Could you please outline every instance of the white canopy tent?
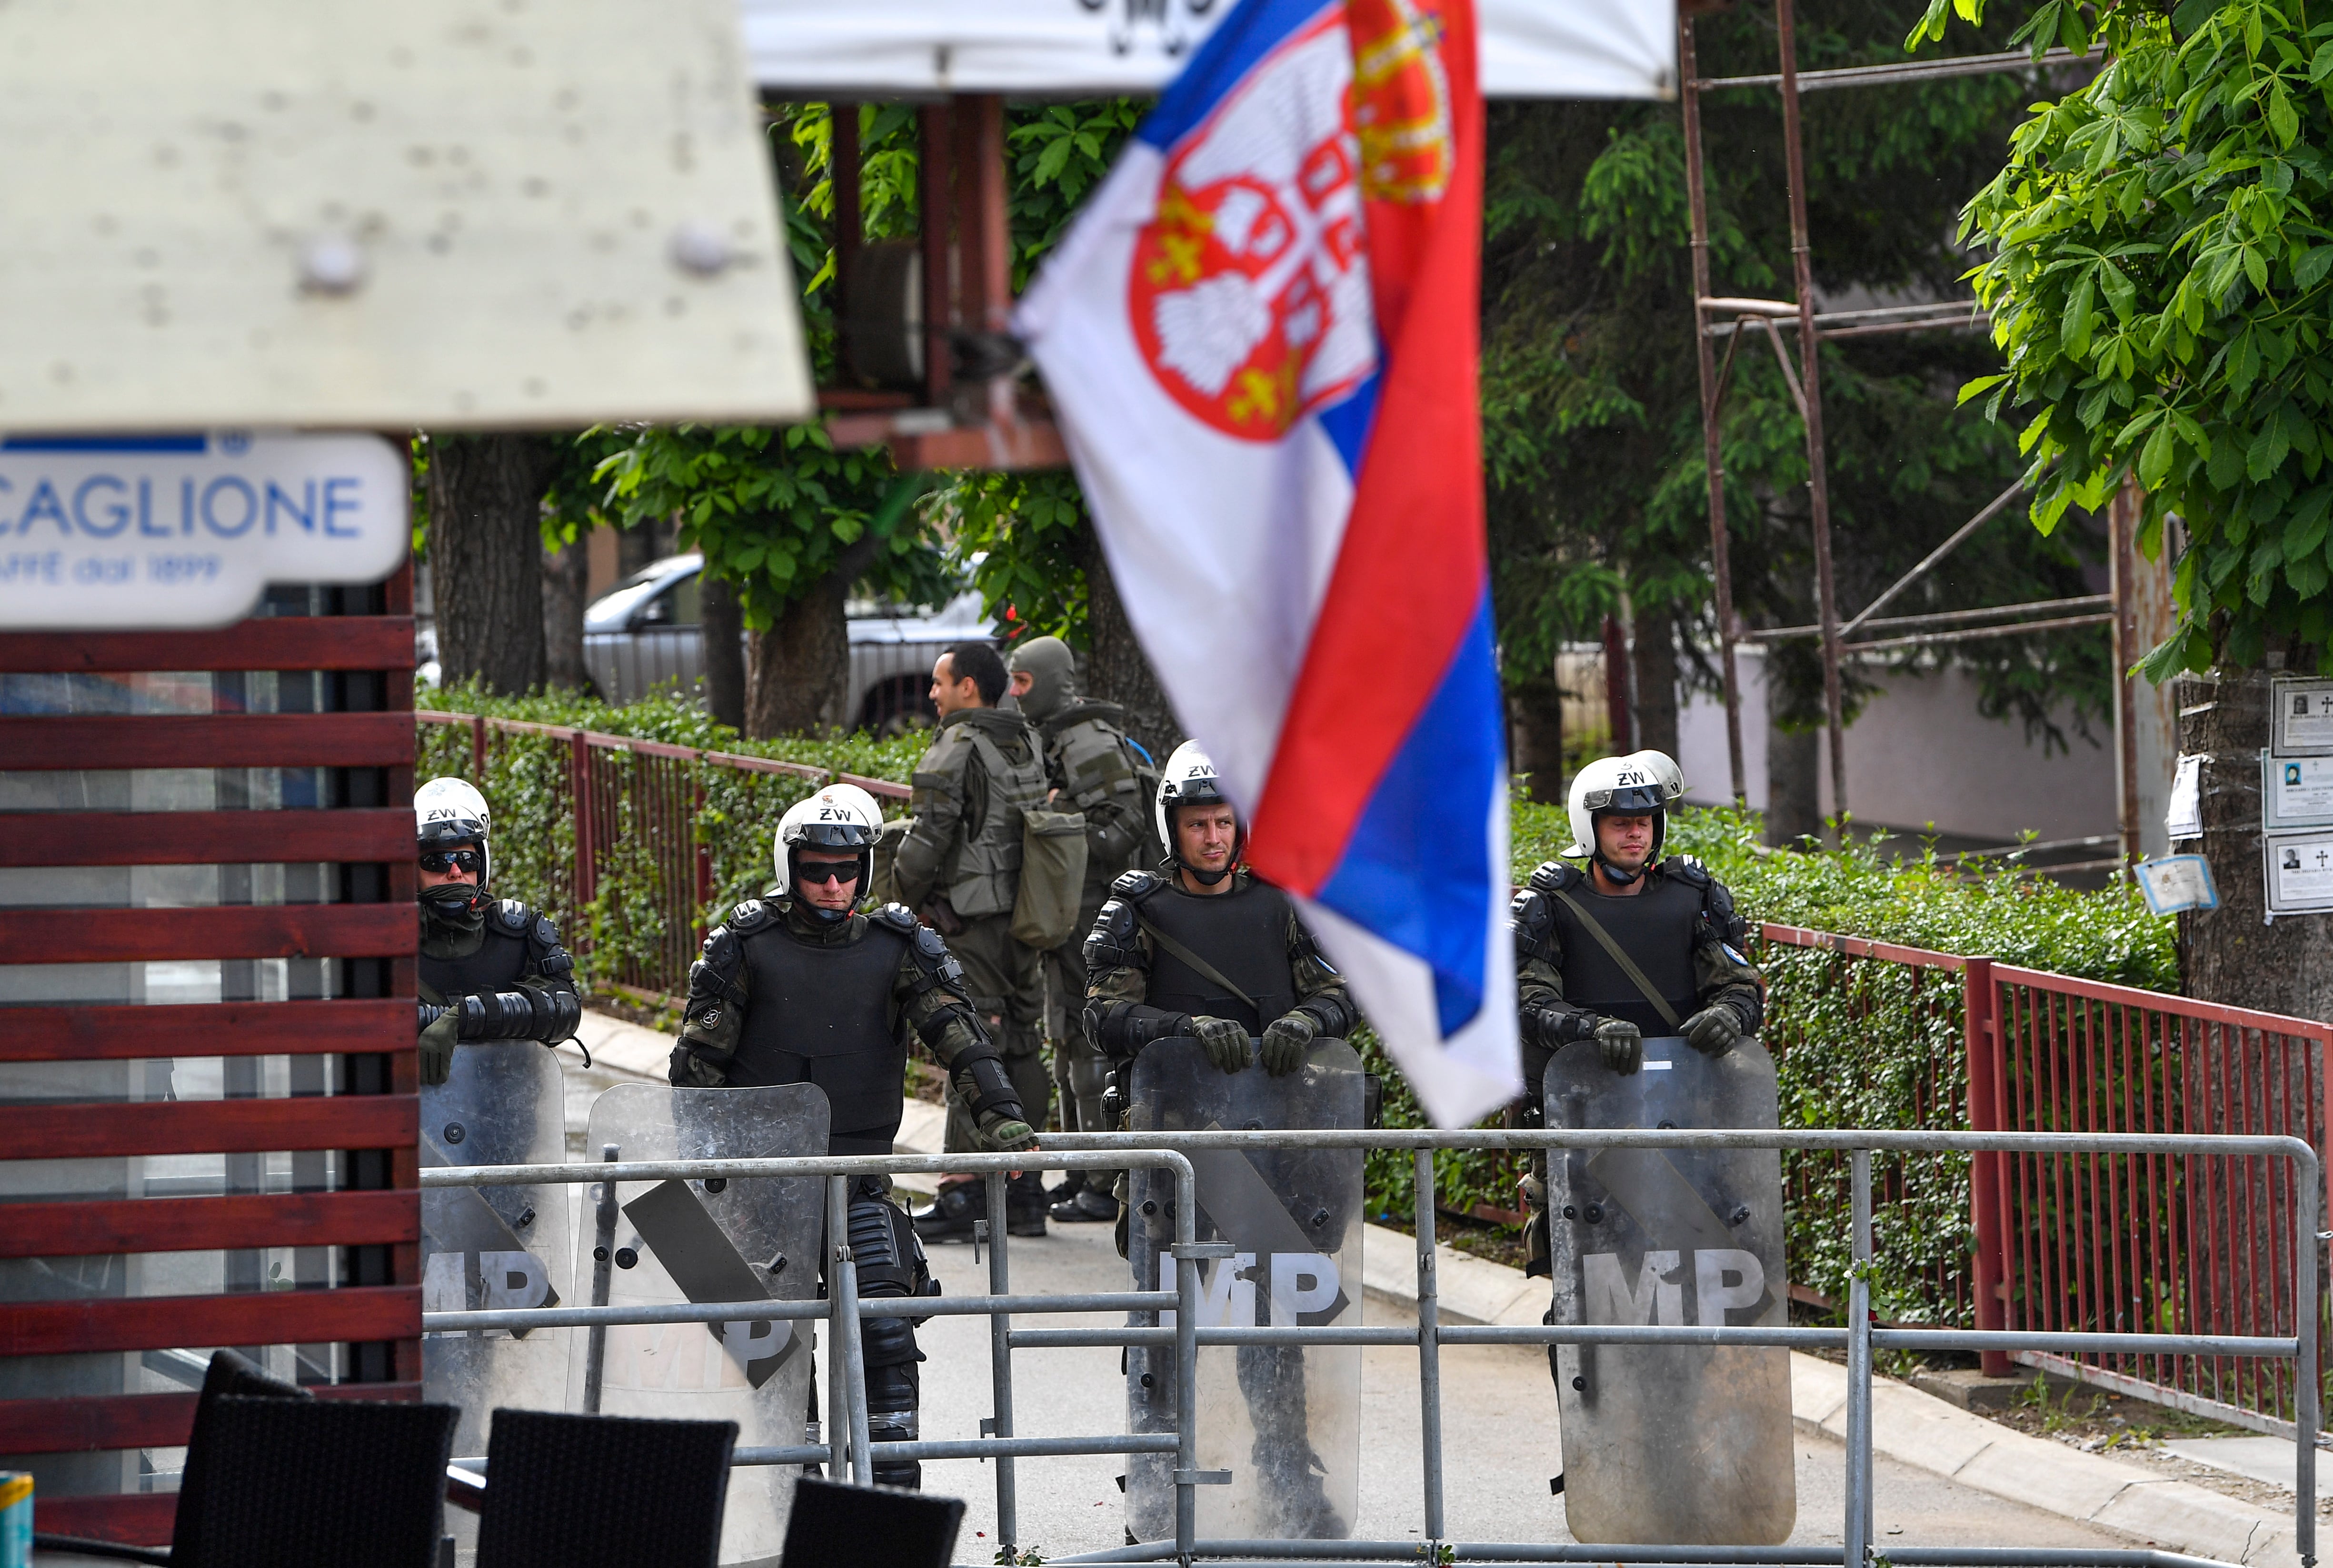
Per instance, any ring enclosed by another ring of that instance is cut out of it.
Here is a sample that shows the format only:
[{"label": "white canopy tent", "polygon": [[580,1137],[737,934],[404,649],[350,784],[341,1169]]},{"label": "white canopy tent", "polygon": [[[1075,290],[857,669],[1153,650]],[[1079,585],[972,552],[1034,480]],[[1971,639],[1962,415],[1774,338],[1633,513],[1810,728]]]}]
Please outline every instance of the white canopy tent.
[{"label": "white canopy tent", "polygon": [[[751,72],[763,88],[809,95],[861,98],[981,92],[1045,96],[1157,91],[1237,0],[741,0]],[[1675,0],[1477,0],[1482,42],[1482,85],[1487,96],[1507,98],[1669,98],[1675,92]]]}]

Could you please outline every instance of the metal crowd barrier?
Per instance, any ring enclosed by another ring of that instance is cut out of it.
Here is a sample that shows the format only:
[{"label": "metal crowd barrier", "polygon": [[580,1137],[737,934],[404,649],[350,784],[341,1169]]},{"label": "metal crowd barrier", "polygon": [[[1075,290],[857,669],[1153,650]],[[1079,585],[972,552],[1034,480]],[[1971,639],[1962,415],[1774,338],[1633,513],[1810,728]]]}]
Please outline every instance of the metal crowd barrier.
[{"label": "metal crowd barrier", "polygon": [[[1866,1568],[1873,1562],[1873,1353],[1884,1349],[2213,1355],[2294,1362],[2296,1396],[2295,1551],[2306,1568],[2315,1565],[2315,1452],[2319,1427],[2317,1261],[2321,1179],[2316,1152],[2300,1139],[2276,1136],[1665,1129],[1611,1131],[1276,1131],[1046,1135],[1040,1143],[1045,1169],[1166,1168],[1177,1184],[1172,1255],[1179,1261],[1231,1257],[1231,1245],[1195,1240],[1195,1176],[1184,1149],[1387,1149],[1416,1152],[1416,1327],[1198,1327],[1200,1270],[1178,1267],[1175,1290],[1013,1296],[1004,1228],[990,1228],[989,1296],[859,1300],[843,1212],[849,1178],[864,1174],[984,1173],[991,1215],[1004,1213],[1006,1173],[1035,1164],[1028,1153],[584,1163],[422,1170],[422,1187],[681,1179],[827,1177],[830,1300],[754,1304],[757,1318],[826,1318],[830,1325],[828,1444],[737,1449],[735,1464],[829,1463],[865,1485],[875,1459],[978,1458],[994,1463],[999,1552],[1016,1550],[1015,1459],[1063,1455],[1175,1452],[1176,1538],[1048,1559],[1052,1563],[1189,1562],[1376,1565],[1390,1562],[1578,1563]],[[1847,1351],[1848,1375],[1843,1546],[1726,1547],[1457,1542],[1445,1538],[1439,1353],[1445,1344],[1736,1344]],[[1871,1156],[1875,1152],[2269,1157],[2295,1162],[2293,1336],[1881,1328],[1870,1321]],[[1436,1284],[1434,1151],[1474,1149],[1589,1150],[1766,1148],[1847,1152],[1851,1160],[1854,1275],[1845,1327],[1726,1327],[1693,1325],[1440,1325]],[[1202,1344],[1416,1345],[1420,1361],[1423,1541],[1206,1540],[1196,1538],[1195,1487],[1213,1478],[1195,1468],[1195,1353]],[[982,1315],[990,1316],[994,1412],[980,1439],[869,1444],[859,1324],[864,1316]],[[1179,1405],[1176,1432],[1088,1438],[1019,1437],[1013,1428],[1012,1351],[1048,1347],[1173,1343]],[[1888,1546],[1885,1560],[1902,1568],[2208,1568],[2211,1560],[2154,1550]],[[425,1313],[423,1332],[731,1321],[738,1312],[734,1303]],[[1174,1327],[1013,1329],[1014,1315],[1173,1310]]]}]

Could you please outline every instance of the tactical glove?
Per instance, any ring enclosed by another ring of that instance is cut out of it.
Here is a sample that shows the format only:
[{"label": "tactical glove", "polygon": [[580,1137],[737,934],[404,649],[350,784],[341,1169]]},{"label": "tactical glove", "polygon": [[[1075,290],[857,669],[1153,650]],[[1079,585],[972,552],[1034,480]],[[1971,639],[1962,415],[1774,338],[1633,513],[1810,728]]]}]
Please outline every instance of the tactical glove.
[{"label": "tactical glove", "polygon": [[[458,1009],[446,1009],[420,1029],[418,1040],[420,1080],[424,1086],[440,1086],[447,1081],[456,1044],[460,1014]],[[435,1010],[424,1004],[423,1011]]]},{"label": "tactical glove", "polygon": [[987,1111],[977,1118],[976,1139],[989,1152],[1013,1152],[1033,1148],[1036,1135],[1018,1104]]},{"label": "tactical glove", "polygon": [[1718,1002],[1704,1009],[1685,1020],[1682,1030],[1690,1044],[1697,1050],[1713,1058],[1723,1056],[1733,1048],[1742,1035],[1739,1015],[1729,1006]]},{"label": "tactical glove", "polygon": [[1237,1072],[1246,1067],[1252,1059],[1250,1038],[1243,1026],[1236,1021],[1198,1015],[1191,1019],[1190,1032],[1199,1042],[1212,1063],[1220,1070],[1226,1073]]},{"label": "tactical glove", "polygon": [[1261,1037],[1261,1059],[1269,1076],[1282,1076],[1301,1066],[1319,1028],[1311,1016],[1300,1010],[1289,1013],[1269,1024]]},{"label": "tactical glove", "polygon": [[1596,1026],[1594,1035],[1604,1066],[1615,1074],[1630,1075],[1637,1073],[1641,1066],[1643,1042],[1641,1032],[1636,1024],[1622,1019],[1605,1018]]}]

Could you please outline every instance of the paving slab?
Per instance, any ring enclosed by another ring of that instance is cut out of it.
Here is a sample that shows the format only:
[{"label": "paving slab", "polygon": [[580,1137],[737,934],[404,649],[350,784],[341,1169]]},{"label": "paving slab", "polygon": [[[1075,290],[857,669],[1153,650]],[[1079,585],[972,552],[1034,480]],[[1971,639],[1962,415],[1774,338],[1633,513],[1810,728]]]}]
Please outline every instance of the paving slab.
[{"label": "paving slab", "polygon": [[[2293,1440],[2267,1434],[2166,1440],[2160,1446],[2166,1451],[2189,1461],[2293,1491],[2298,1447]],[[2324,1461],[2319,1459],[2319,1475],[2324,1475]]]}]

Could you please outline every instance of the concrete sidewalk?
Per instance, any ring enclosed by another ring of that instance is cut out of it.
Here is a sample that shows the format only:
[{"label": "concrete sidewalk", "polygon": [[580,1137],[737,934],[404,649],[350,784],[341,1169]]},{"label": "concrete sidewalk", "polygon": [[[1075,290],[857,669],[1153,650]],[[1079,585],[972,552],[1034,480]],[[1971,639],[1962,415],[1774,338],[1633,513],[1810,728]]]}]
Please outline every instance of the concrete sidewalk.
[{"label": "concrete sidewalk", "polygon": [[[2009,1501],[2128,1535],[2136,1543],[2231,1563],[2282,1565],[2295,1562],[2294,1517],[2134,1466],[2015,1430],[1888,1378],[1875,1379],[1873,1427],[1875,1453]],[[1540,1324],[1551,1296],[1548,1286],[1507,1267],[1443,1247],[1435,1248],[1440,1321],[1449,1324],[1527,1325]],[[1793,1414],[1800,1431],[1844,1441],[1848,1397],[1846,1368],[1795,1351],[1791,1356]],[[1416,1312],[1415,1238],[1370,1225],[1363,1245],[1365,1286],[1370,1297]]]},{"label": "concrete sidewalk", "polygon": [[[2141,1468],[2015,1430],[1888,1378],[1874,1383],[1874,1449],[1879,1456],[2018,1505],[2127,1536],[2135,1543],[2235,1563],[2281,1568],[2296,1561],[2293,1517]],[[581,1157],[589,1105],[600,1092],[620,1082],[665,1082],[672,1037],[587,1010],[580,1033],[594,1061],[590,1069],[566,1057],[568,1142],[571,1157]],[[1443,1246],[1436,1248],[1440,1320],[1445,1324],[1537,1325],[1549,1302],[1549,1287],[1515,1269]],[[1791,1353],[1793,1417],[1801,1435],[1843,1441],[1846,1418],[1846,1368],[1798,1352]],[[1415,1241],[1404,1233],[1371,1225],[1363,1243],[1366,1295],[1407,1315],[1416,1314]],[[937,1152],[942,1140],[945,1113],[936,1104],[908,1099],[897,1146],[901,1152]],[[935,1178],[909,1176],[900,1186],[928,1191]]]}]

